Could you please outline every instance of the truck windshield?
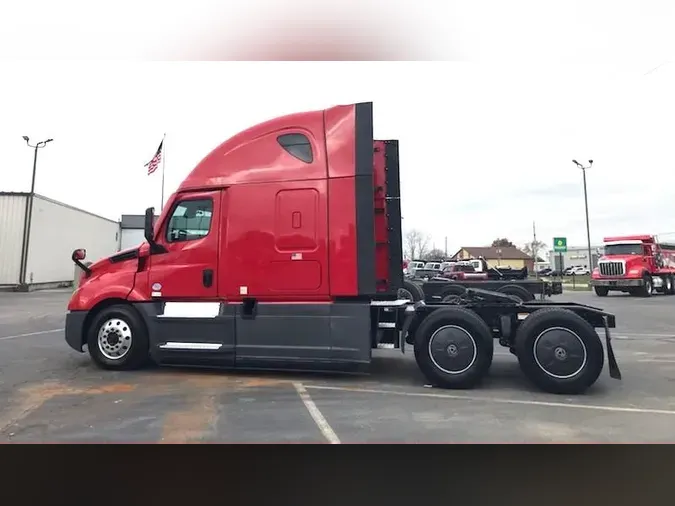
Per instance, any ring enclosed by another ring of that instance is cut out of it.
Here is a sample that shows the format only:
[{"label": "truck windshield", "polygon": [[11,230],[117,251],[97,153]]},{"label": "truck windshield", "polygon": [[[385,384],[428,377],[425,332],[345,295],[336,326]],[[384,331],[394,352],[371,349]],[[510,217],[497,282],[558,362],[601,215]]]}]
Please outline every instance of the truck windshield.
[{"label": "truck windshield", "polygon": [[604,248],[604,255],[642,255],[642,244],[613,244],[611,245],[606,245]]}]

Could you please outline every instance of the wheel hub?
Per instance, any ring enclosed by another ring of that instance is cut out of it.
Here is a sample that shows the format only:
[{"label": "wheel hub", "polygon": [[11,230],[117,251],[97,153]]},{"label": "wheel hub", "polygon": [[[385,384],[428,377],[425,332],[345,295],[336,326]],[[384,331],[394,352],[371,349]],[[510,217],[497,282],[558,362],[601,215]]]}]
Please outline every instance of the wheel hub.
[{"label": "wheel hub", "polygon": [[555,348],[554,352],[556,359],[563,361],[566,360],[567,356],[567,352],[564,348],[559,346]]},{"label": "wheel hub", "polygon": [[108,320],[99,328],[98,337],[98,346],[99,350],[104,357],[110,360],[118,360],[124,357],[130,351],[132,340],[132,336],[130,326],[122,320],[117,318]]},{"label": "wheel hub", "polygon": [[447,325],[438,329],[432,336],[429,341],[429,355],[435,366],[442,371],[448,374],[459,374],[464,372],[470,368],[476,360],[477,354],[477,348],[474,339],[469,332],[461,327],[454,325]]},{"label": "wheel hub", "polygon": [[456,344],[450,344],[447,348],[446,350],[448,355],[449,356],[453,358],[457,357],[459,353],[459,350]]},{"label": "wheel hub", "polygon": [[544,330],[534,341],[534,358],[538,366],[548,375],[558,379],[570,378],[578,374],[585,367],[587,360],[587,350],[581,338],[574,332],[569,329],[557,327]]},{"label": "wheel hub", "polygon": [[109,332],[105,338],[107,340],[108,344],[112,346],[116,346],[120,341],[120,337],[118,333],[114,330]]}]

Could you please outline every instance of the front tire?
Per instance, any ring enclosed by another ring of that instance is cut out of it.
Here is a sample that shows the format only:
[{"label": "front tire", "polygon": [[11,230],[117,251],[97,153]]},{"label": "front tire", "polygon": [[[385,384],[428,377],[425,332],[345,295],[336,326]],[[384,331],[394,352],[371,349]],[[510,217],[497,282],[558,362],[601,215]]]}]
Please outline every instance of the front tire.
[{"label": "front tire", "polygon": [[643,285],[640,287],[639,294],[642,297],[651,297],[653,289],[653,281],[650,275],[645,274],[643,278]]},{"label": "front tire", "polygon": [[594,289],[596,295],[602,297],[603,297],[607,296],[609,291],[607,287],[599,286],[595,286]]},{"label": "front tire", "polygon": [[487,374],[492,363],[494,346],[491,330],[483,320],[474,312],[460,307],[448,307],[435,311],[423,320],[416,332],[414,348],[417,364],[429,382],[438,387],[450,389],[466,389],[476,387]]},{"label": "front tire", "polygon": [[539,388],[547,392],[557,394],[581,394],[597,381],[604,365],[604,348],[594,328],[585,320],[570,310],[555,308],[544,308],[531,313],[520,326],[516,333],[515,344],[516,352],[520,366],[526,377]]},{"label": "front tire", "polygon": [[137,369],[145,365],[149,356],[149,340],[147,330],[141,319],[134,309],[125,305],[115,305],[104,309],[97,315],[88,330],[87,337],[87,342],[89,354],[96,365],[104,369],[121,370]]}]

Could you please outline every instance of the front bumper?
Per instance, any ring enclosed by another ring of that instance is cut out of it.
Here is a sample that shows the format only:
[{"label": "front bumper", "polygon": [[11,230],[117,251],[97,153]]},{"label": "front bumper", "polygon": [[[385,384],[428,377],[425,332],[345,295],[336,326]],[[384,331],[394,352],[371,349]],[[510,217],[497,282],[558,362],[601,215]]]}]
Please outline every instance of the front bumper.
[{"label": "front bumper", "polygon": [[620,288],[625,287],[639,287],[644,285],[644,280],[641,278],[631,279],[627,279],[590,279],[590,286],[598,286],[611,288],[614,287]]},{"label": "front bumper", "polygon": [[76,351],[83,352],[84,336],[83,332],[85,320],[88,313],[87,311],[70,311],[66,314],[65,329],[65,338],[68,345]]}]

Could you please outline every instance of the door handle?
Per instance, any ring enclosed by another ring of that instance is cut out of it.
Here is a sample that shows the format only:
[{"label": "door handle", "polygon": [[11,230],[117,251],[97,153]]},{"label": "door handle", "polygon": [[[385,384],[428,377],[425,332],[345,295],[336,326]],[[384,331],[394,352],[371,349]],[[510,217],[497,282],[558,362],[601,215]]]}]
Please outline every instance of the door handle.
[{"label": "door handle", "polygon": [[211,269],[205,269],[203,272],[203,286],[207,288],[211,287],[213,283],[213,270]]}]

